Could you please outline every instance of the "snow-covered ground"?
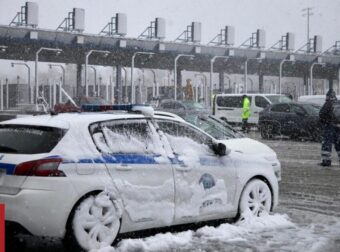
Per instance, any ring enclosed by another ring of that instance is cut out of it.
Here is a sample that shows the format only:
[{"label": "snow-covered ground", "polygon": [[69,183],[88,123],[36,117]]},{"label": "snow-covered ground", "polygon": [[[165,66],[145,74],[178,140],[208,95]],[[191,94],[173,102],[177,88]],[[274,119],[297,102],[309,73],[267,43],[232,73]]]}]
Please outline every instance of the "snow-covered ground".
[{"label": "snow-covered ground", "polygon": [[177,233],[162,233],[152,236],[140,239],[125,239],[121,241],[114,247],[107,247],[97,250],[97,252],[150,251],[311,251],[340,251],[340,219],[336,217],[280,207],[279,212],[272,215],[255,218],[249,218],[233,224],[224,223],[217,227],[205,226],[194,231],[189,230]]}]

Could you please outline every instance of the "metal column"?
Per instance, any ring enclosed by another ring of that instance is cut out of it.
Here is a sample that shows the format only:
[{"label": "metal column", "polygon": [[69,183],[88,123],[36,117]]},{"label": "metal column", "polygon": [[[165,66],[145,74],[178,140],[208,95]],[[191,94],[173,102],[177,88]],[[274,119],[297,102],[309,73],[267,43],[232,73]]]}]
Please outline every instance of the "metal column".
[{"label": "metal column", "polygon": [[264,75],[265,74],[261,73],[259,75],[259,93],[264,93]]},{"label": "metal column", "polygon": [[122,102],[122,95],[123,91],[122,80],[122,67],[121,65],[117,65],[116,68],[116,86],[115,99],[116,103],[121,104]]},{"label": "metal column", "polygon": [[224,93],[225,89],[224,91],[224,83],[225,85],[224,80],[224,74],[226,74],[222,71],[220,72],[219,73],[219,87],[220,93]]},{"label": "metal column", "polygon": [[76,96],[81,96],[83,95],[82,80],[82,73],[81,75],[82,69],[82,64],[77,64],[76,83]]},{"label": "metal column", "polygon": [[[182,77],[181,72],[183,70],[178,67],[177,68],[176,76],[177,82],[177,99],[178,99],[182,100],[183,98],[183,94],[182,81]],[[174,91],[175,93],[175,90]]]}]

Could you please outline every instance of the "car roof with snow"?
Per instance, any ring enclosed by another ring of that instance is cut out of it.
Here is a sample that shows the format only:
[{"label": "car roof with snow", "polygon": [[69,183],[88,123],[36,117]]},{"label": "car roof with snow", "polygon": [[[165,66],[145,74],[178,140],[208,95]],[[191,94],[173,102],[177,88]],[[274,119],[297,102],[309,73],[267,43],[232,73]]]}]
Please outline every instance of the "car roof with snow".
[{"label": "car roof with snow", "polygon": [[[138,113],[127,113],[126,111],[122,111],[118,112],[114,111],[115,112],[92,112],[70,113],[62,113],[55,115],[50,114],[33,116],[13,119],[7,121],[1,122],[2,125],[11,124],[24,125],[45,126],[52,127],[56,127],[64,129],[69,129],[72,124],[90,124],[94,122],[101,121],[117,119],[125,119],[148,118],[142,114]],[[171,119],[177,121],[184,121],[175,117],[171,117],[164,115],[159,114],[155,114],[155,118]]]}]

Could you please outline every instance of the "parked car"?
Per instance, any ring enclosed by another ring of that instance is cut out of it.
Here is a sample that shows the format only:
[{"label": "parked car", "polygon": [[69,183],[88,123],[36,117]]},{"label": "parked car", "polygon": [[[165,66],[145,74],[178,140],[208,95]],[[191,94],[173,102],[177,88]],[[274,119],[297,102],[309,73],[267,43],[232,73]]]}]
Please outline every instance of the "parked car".
[{"label": "parked car", "polygon": [[270,163],[258,157],[231,150],[198,128],[181,120],[164,116],[154,116],[150,119],[151,113],[140,114],[119,112],[111,113],[88,113],[83,112],[38,116],[16,119],[0,123],[0,202],[6,205],[6,222],[18,226],[36,236],[64,237],[65,241],[76,244],[83,249],[88,250],[111,244],[118,234],[140,230],[224,218],[233,218],[245,212],[258,216],[275,208],[278,202],[278,181]]},{"label": "parked car", "polygon": [[269,106],[260,113],[259,126],[262,138],[267,139],[274,137],[276,135],[281,135],[288,136],[294,139],[302,137],[307,137],[311,139],[316,141],[320,141],[321,136],[319,120],[319,116],[320,106],[315,104],[294,102],[288,103],[282,103],[274,104]]},{"label": "parked car", "polygon": [[[218,94],[214,96],[213,103],[213,114],[229,123],[236,124],[242,124],[242,96],[245,94]],[[285,95],[273,94],[261,94],[251,93],[247,95],[250,101],[250,105],[251,115],[248,120],[249,124],[257,125],[259,118],[259,112],[261,111],[269,105],[282,102],[291,102],[291,99]]]},{"label": "parked car", "polygon": [[155,114],[160,116],[176,118],[178,120],[184,120],[194,125],[202,130],[206,133],[213,137],[216,141],[224,143],[229,149],[249,155],[253,155],[258,157],[262,157],[266,160],[270,162],[277,177],[280,182],[281,179],[281,165],[274,150],[273,150],[268,146],[256,140],[246,137],[241,133],[236,130],[226,122],[220,119],[215,116],[207,114],[200,114],[194,113],[183,116],[183,118],[175,114],[161,111],[155,111]]},{"label": "parked car", "polygon": [[74,97],[66,102],[64,103],[59,103],[54,106],[54,111],[58,113],[73,112],[79,111],[82,105],[90,105],[88,104],[95,105],[112,105],[112,103],[100,97],[99,97],[79,96],[78,97]]},{"label": "parked car", "polygon": [[166,111],[172,113],[174,113],[180,115],[185,115],[189,113],[207,113],[208,111],[206,107],[201,103],[200,103],[193,101],[183,101],[168,99],[164,99],[166,100],[162,100],[157,108],[159,110]]},{"label": "parked car", "polygon": [[[326,97],[325,93],[324,95],[308,95],[300,96],[298,99],[299,102],[303,102],[312,103],[321,106],[325,103]],[[340,100],[340,95],[337,95],[337,99]]]}]

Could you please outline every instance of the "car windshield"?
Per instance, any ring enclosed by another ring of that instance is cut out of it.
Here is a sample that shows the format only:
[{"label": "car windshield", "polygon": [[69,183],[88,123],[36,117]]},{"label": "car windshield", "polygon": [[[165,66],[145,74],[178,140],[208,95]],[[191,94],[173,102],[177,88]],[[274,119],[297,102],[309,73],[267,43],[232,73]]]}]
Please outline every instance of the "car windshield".
[{"label": "car windshield", "polygon": [[194,110],[204,110],[205,108],[203,104],[197,102],[189,101],[183,101],[183,103],[187,109]]},{"label": "car windshield", "polygon": [[188,122],[194,125],[215,138],[216,139],[220,140],[234,138],[239,138],[243,135],[234,130],[231,126],[215,117],[206,115],[187,115],[184,119]]},{"label": "car windshield", "polygon": [[271,102],[272,104],[281,103],[288,103],[293,101],[288,97],[283,95],[267,95],[266,98],[268,98]]},{"label": "car windshield", "polygon": [[62,129],[51,127],[32,126],[20,125],[0,125],[0,153],[30,154],[47,153],[51,151],[54,148],[64,135],[66,131]]},{"label": "car windshield", "polygon": [[315,104],[303,104],[302,106],[307,113],[307,114],[312,115],[319,115],[319,110],[320,112],[321,107]]}]

